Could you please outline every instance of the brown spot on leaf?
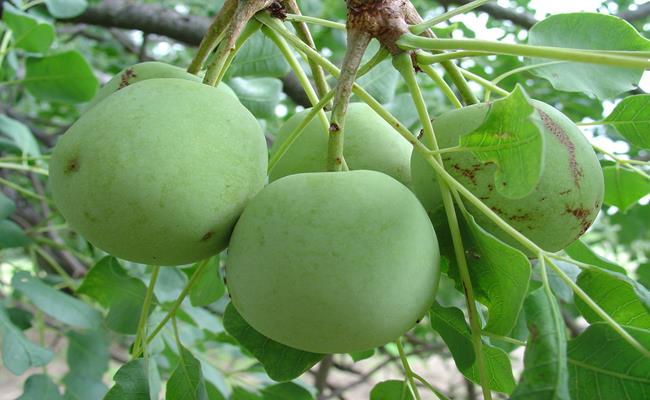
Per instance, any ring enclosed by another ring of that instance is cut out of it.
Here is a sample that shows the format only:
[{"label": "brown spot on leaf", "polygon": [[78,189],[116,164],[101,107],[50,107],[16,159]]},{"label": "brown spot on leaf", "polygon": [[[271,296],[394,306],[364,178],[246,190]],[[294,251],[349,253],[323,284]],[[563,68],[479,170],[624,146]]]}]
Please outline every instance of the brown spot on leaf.
[{"label": "brown spot on leaf", "polygon": [[128,68],[121,74],[120,79],[120,83],[117,90],[123,89],[123,88],[131,84],[131,79],[138,77],[133,68]]},{"label": "brown spot on leaf", "polygon": [[540,115],[545,128],[554,135],[567,150],[569,158],[569,164],[576,186],[579,187],[583,173],[580,167],[578,166],[576,158],[576,151],[575,146],[564,129],[558,124],[547,114],[541,110],[537,110]]}]

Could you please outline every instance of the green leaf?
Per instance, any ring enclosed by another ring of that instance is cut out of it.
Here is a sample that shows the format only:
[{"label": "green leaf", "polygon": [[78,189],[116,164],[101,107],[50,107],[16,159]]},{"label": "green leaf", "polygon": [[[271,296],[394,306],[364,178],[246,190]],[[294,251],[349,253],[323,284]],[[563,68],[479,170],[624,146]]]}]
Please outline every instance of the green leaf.
[{"label": "green leaf", "polygon": [[46,101],[53,101],[67,103],[79,103],[91,100],[99,88],[99,83],[90,66],[81,54],[75,49],[57,54],[41,57],[29,57],[26,61],[26,73],[23,83],[26,88],[33,96]]},{"label": "green leaf", "polygon": [[484,330],[498,335],[507,336],[515,325],[527,293],[531,274],[531,267],[528,258],[520,251],[504,243],[480,227],[471,215],[466,213],[465,217],[473,237],[472,245],[468,248],[469,252],[468,259],[471,279],[477,299],[488,307],[488,320]]},{"label": "green leaf", "polygon": [[[590,326],[577,338],[568,342],[568,356],[570,380],[569,384],[572,399],[606,400],[619,399],[647,399],[650,392],[650,362],[634,348],[625,341],[605,323],[597,323]],[[650,348],[650,331],[629,327],[623,327],[646,348]]]},{"label": "green leaf", "polygon": [[191,352],[183,347],[181,347],[177,366],[172,373],[166,385],[166,399],[208,400],[207,393],[200,363],[192,354]]},{"label": "green leaf", "polygon": [[[210,259],[207,265],[194,285],[190,290],[190,300],[193,307],[202,307],[211,304],[221,298],[225,292],[225,286],[219,274],[219,256],[215,256]],[[193,275],[199,264],[198,262],[191,267],[183,270],[189,278],[192,274]]]},{"label": "green leaf", "polygon": [[4,221],[0,221],[0,249],[20,247],[24,247],[30,245],[32,242],[30,238],[26,236],[22,229],[18,225],[11,221],[7,220],[2,220]]},{"label": "green leaf", "polygon": [[92,267],[86,276],[81,286],[77,289],[77,293],[87,295],[95,299],[104,307],[110,309],[106,318],[107,326],[112,330],[125,334],[135,334],[139,320],[147,288],[141,280],[129,276],[118,260],[110,256],[103,258]]},{"label": "green leaf", "polygon": [[47,285],[37,278],[33,277],[28,273],[23,271],[15,274],[12,279],[12,286],[31,301],[36,307],[52,318],[76,328],[87,329],[95,329],[100,326],[101,320],[101,314],[96,310],[82,301],[55,289]]},{"label": "green leaf", "polygon": [[[106,395],[103,400],[151,400],[150,386],[148,372],[147,361],[144,359],[135,359],[123,365],[116,373],[113,378],[115,383]],[[159,398],[156,394],[155,398]]]},{"label": "green leaf", "polygon": [[241,78],[237,77],[230,80],[228,84],[233,90],[243,105],[249,110],[258,118],[268,118],[274,116],[276,106],[279,104],[282,92],[282,83],[279,79],[273,78]]},{"label": "green leaf", "polygon": [[[470,330],[460,309],[453,307],[444,307],[435,302],[430,311],[431,325],[440,335],[448,347],[458,368],[466,378],[480,385],[479,375]],[[487,374],[489,378],[488,385],[491,390],[510,394],[516,385],[512,373],[512,368],[507,354],[502,350],[483,343],[482,348]]]},{"label": "green leaf", "polygon": [[650,263],[646,263],[638,266],[636,273],[638,277],[638,282],[644,286],[648,289],[650,289]]},{"label": "green leaf", "polygon": [[109,338],[104,331],[89,331],[79,332],[71,331],[67,333],[68,341],[67,362],[71,373],[80,373],[88,379],[101,381],[104,374],[107,370],[110,357],[109,350],[110,343]]},{"label": "green leaf", "polygon": [[391,60],[385,60],[379,64],[365,75],[359,78],[357,82],[360,85],[378,101],[383,104],[391,102],[395,97],[399,80],[399,73],[392,65]]},{"label": "green leaf", "polygon": [[325,355],[301,351],[284,345],[267,338],[256,331],[244,320],[231,303],[229,303],[224,314],[224,326],[227,332],[235,338],[240,344],[243,347],[251,353],[261,362],[270,378],[276,381],[289,381],[298,377],[322,359]]},{"label": "green leaf", "polygon": [[16,400],[62,400],[63,398],[60,393],[58,387],[51,379],[48,375],[42,374],[34,374],[27,379],[24,385],[23,394]]},{"label": "green leaf", "polygon": [[41,154],[38,143],[32,134],[29,128],[21,122],[3,115],[0,115],[0,134],[8,138],[10,142],[16,146],[20,150],[22,155],[36,156],[40,156]]},{"label": "green leaf", "polygon": [[413,397],[406,381],[396,380],[390,380],[377,383],[370,392],[370,400],[413,400]]},{"label": "green leaf", "polygon": [[0,220],[2,220],[6,218],[12,214],[15,211],[16,207],[14,202],[10,199],[0,192]]},{"label": "green leaf", "polygon": [[292,382],[286,382],[265,387],[261,392],[263,400],[313,400],[314,398],[309,391],[304,388],[303,387]]},{"label": "green leaf", "polygon": [[519,383],[510,399],[515,400],[544,400],[548,399],[571,400],[569,396],[567,358],[565,326],[557,302],[553,296],[542,287],[528,294],[525,304],[525,312],[530,334],[528,338],[524,359],[524,370]]},{"label": "green leaf", "polygon": [[572,259],[604,269],[625,274],[627,270],[601,257],[590,249],[585,243],[579,240],[570,245],[564,250]]},{"label": "green leaf", "polygon": [[273,42],[260,32],[257,32],[248,40],[237,53],[228,71],[228,77],[266,77],[281,78],[288,74],[290,69],[289,65],[280,51]]},{"label": "green leaf", "polygon": [[32,327],[33,314],[29,311],[21,308],[15,307],[10,307],[6,309],[7,316],[8,315],[11,322],[19,329],[23,331]]},{"label": "green leaf", "polygon": [[650,95],[646,94],[630,96],[622,100],[605,120],[607,124],[613,126],[623,137],[636,146],[645,149],[650,149]]},{"label": "green leaf", "polygon": [[[206,381],[206,387],[207,395],[209,400],[226,400],[222,393],[218,390],[216,386],[211,383]],[[157,400],[157,398],[155,399],[150,399],[153,400]]]},{"label": "green leaf", "polygon": [[255,393],[250,392],[246,390],[241,387],[235,387],[232,392],[232,394],[230,398],[230,400],[263,400],[261,396]]},{"label": "green leaf", "polygon": [[492,162],[496,164],[498,168],[495,174],[495,185],[497,192],[506,197],[515,199],[524,197],[534,189],[541,176],[543,165],[542,158],[544,147],[541,118],[531,103],[529,98],[522,87],[518,85],[510,95],[496,101],[491,104],[485,120],[482,125],[473,132],[463,135],[460,140],[460,147],[470,151],[479,160],[485,163]]},{"label": "green leaf", "polygon": [[605,180],[605,188],[604,203],[618,207],[623,213],[636,203],[642,198],[650,193],[650,180],[632,171],[614,166],[608,166],[603,168],[603,172]]},{"label": "green leaf", "polygon": [[55,30],[52,24],[37,18],[12,6],[9,2],[5,2],[2,17],[3,20],[11,30],[13,34],[15,47],[20,48],[33,53],[42,53],[48,50],[54,41],[55,35]]},{"label": "green leaf", "polygon": [[355,363],[356,362],[364,360],[372,357],[375,353],[375,349],[371,349],[369,350],[351,353],[350,354],[350,355]]},{"label": "green leaf", "polygon": [[[595,50],[644,51],[650,50],[650,42],[637,32],[631,24],[619,18],[609,15],[593,13],[571,13],[551,16],[533,26],[529,33],[529,44],[545,46]],[[584,63],[566,62],[533,69],[532,73],[549,81],[555,89],[570,92],[580,92],[603,99],[614,97],[619,94],[634,89],[638,84],[644,71],[640,69],[606,66]],[[550,61],[545,59],[533,59],[534,65]]]},{"label": "green leaf", "polygon": [[50,350],[36,345],[28,341],[20,329],[13,325],[6,312],[4,307],[0,303],[0,334],[2,334],[2,359],[4,367],[16,375],[20,375],[25,372],[28,368],[44,366],[51,361],[53,354]]},{"label": "green leaf", "polygon": [[107,386],[101,381],[87,379],[83,374],[68,374],[64,377],[63,382],[65,385],[65,389],[64,400],[98,400],[103,399],[108,390]]},{"label": "green leaf", "polygon": [[46,8],[47,6],[48,11],[53,17],[62,19],[75,17],[79,15],[84,12],[88,5],[86,0],[45,0]]},{"label": "green leaf", "polygon": [[[650,329],[650,291],[637,282],[621,274],[604,270],[587,269],[580,274],[577,280],[577,284],[606,312],[616,321],[620,324],[645,329]],[[581,300],[576,296],[576,305],[586,320],[592,323],[603,320]]]}]

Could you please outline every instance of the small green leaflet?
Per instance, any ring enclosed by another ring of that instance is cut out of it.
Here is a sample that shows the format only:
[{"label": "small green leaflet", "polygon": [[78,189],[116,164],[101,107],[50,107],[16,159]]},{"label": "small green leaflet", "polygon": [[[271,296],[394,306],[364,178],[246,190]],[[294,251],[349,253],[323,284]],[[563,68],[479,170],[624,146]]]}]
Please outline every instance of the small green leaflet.
[{"label": "small green leaflet", "polygon": [[615,206],[624,212],[637,203],[642,198],[650,193],[650,180],[632,171],[616,166],[608,166],[603,168],[603,172],[605,180],[605,190],[604,203]]},{"label": "small green leaflet", "polygon": [[56,18],[71,18],[79,15],[84,12],[88,5],[86,0],[45,0],[46,7],[51,15]]},{"label": "small green leaflet", "polygon": [[524,197],[532,191],[539,181],[543,168],[543,160],[544,142],[542,134],[543,128],[541,118],[536,111],[524,89],[518,85],[510,95],[492,103],[485,120],[478,129],[461,137],[459,146],[470,151],[476,158],[485,163],[492,162],[496,164],[498,168],[495,174],[495,187],[498,193],[506,197],[515,199]]},{"label": "small green leaflet", "polygon": [[623,268],[601,257],[595,253],[582,241],[578,240],[567,247],[564,251],[574,260],[578,261],[615,272],[626,274],[626,270]]},{"label": "small green leaflet", "polygon": [[281,52],[271,39],[268,38],[260,32],[257,32],[246,41],[235,57],[227,73],[227,77],[264,77],[279,78],[283,77],[290,71],[290,67]]},{"label": "small green leaflet", "polygon": [[[570,381],[569,386],[572,399],[606,400],[619,399],[646,399],[650,393],[650,362],[634,348],[626,342],[614,331],[607,325],[603,323],[595,323],[590,326],[577,338],[568,342],[568,357]],[[623,326],[645,349],[650,349],[650,332],[646,330]]]},{"label": "small green leaflet", "polygon": [[612,112],[605,120],[607,124],[612,126],[626,139],[631,143],[643,149],[650,149],[650,95],[645,94],[628,96],[619,103]]},{"label": "small green leaflet", "polygon": [[413,400],[413,397],[406,381],[396,380],[389,380],[378,383],[374,386],[370,393],[370,400]]},{"label": "small green leaflet", "polygon": [[291,382],[285,382],[265,387],[261,392],[263,400],[313,400],[314,398],[308,390],[298,384]]},{"label": "small green leaflet", "polygon": [[66,386],[65,399],[89,399],[102,397],[108,389],[103,382],[103,377],[108,368],[110,356],[109,351],[110,339],[106,331],[102,330],[94,331],[90,330],[81,332],[71,331],[67,333],[68,338],[67,361],[69,369],[63,380]]},{"label": "small green leaflet", "polygon": [[[580,13],[559,14],[551,16],[533,26],[529,32],[529,44],[533,45],[593,50],[644,51],[650,50],[650,42],[637,32],[631,24],[615,16],[596,13]],[[584,63],[564,62],[532,69],[531,73],[550,81],[555,89],[570,92],[580,92],[603,99],[608,99],[635,88],[644,73],[642,69],[625,68]],[[546,59],[532,59],[533,65],[551,61]]]},{"label": "small green leaflet", "polygon": [[[208,261],[208,265],[204,268],[200,276],[190,291],[189,295],[192,306],[197,307],[201,307],[206,306],[216,301],[222,297],[225,292],[225,286],[219,274],[219,256],[214,256]],[[199,266],[198,262],[191,267],[183,270],[189,278]]]},{"label": "small green leaflet", "polygon": [[88,101],[93,98],[99,87],[99,83],[88,63],[78,51],[71,50],[61,53],[40,57],[30,57],[26,59],[26,74],[22,82],[26,88],[33,96],[43,100],[66,103],[79,103]]},{"label": "small green leaflet", "polygon": [[16,207],[14,202],[10,199],[0,192],[0,220],[7,218],[9,216],[15,211]]},{"label": "small green leaflet", "polygon": [[63,399],[56,384],[51,379],[48,375],[42,374],[34,374],[27,379],[24,385],[23,394],[16,400],[61,400]]},{"label": "small green leaflet", "polygon": [[[435,302],[430,311],[431,326],[439,333],[449,349],[459,370],[472,382],[479,384],[480,380],[470,330],[460,309],[453,307],[444,307]],[[504,393],[511,393],[515,387],[515,383],[510,362],[507,353],[501,349],[483,343],[482,347],[485,367],[489,378],[488,386],[492,390]]]},{"label": "small green leaflet", "polygon": [[[650,330],[650,291],[639,283],[621,274],[604,270],[592,269],[586,269],[578,276],[577,283],[597,304],[617,322],[624,325]],[[601,318],[576,296],[576,305],[586,320],[592,323],[601,321]]]},{"label": "small green leaflet", "polygon": [[26,236],[21,227],[11,221],[7,220],[2,220],[0,223],[0,249],[8,248],[23,247],[30,245],[32,242],[30,238]]},{"label": "small green leaflet", "polygon": [[0,134],[8,138],[12,144],[16,146],[16,148],[20,150],[21,155],[40,156],[41,154],[38,143],[27,126],[19,121],[8,117],[4,115],[0,115]]},{"label": "small green leaflet", "polygon": [[251,352],[262,364],[270,378],[280,382],[293,380],[306,371],[322,359],[325,355],[301,351],[284,345],[267,338],[256,331],[244,320],[231,303],[229,303],[225,311],[223,323],[226,331],[236,339],[242,347]]},{"label": "small green leaflet", "polygon": [[525,311],[530,333],[527,344],[524,361],[525,368],[519,383],[510,399],[515,400],[544,400],[548,399],[571,400],[569,396],[565,327],[557,302],[550,292],[542,287],[530,293],[525,302]]},{"label": "small green leaflet", "polygon": [[[125,364],[118,370],[113,378],[115,382],[114,386],[110,390],[106,395],[103,400],[151,400],[150,387],[148,376],[147,361],[144,359],[135,359]],[[156,394],[155,398],[159,398]]]},{"label": "small green leaflet", "polygon": [[208,400],[206,388],[200,362],[194,357],[190,351],[183,347],[180,347],[178,364],[172,373],[167,383],[165,398],[172,400]]},{"label": "small green leaflet", "polygon": [[24,335],[20,329],[13,325],[2,304],[0,304],[0,333],[2,336],[2,361],[4,366],[15,375],[20,375],[25,372],[28,368],[44,366],[52,359],[53,353],[48,349],[39,346],[30,342]]},{"label": "small green leaflet", "polygon": [[232,88],[241,102],[245,106],[258,118],[267,118],[273,116],[277,105],[279,104],[282,94],[282,81],[276,78],[270,78],[266,77],[258,78],[247,78],[235,77],[228,81],[228,85]]},{"label": "small green leaflet", "polygon": [[47,51],[52,44],[55,38],[55,29],[51,23],[42,20],[16,8],[8,2],[4,2],[4,10],[2,14],[2,18],[13,34],[14,43],[15,47],[20,48],[32,53],[42,53]]},{"label": "small green leaflet", "polygon": [[80,300],[68,295],[49,286],[26,272],[22,271],[15,274],[12,279],[12,286],[23,295],[29,299],[34,305],[52,318],[76,328],[87,329],[95,329],[99,327],[101,322],[101,314],[96,310]]},{"label": "small green leaflet", "polygon": [[351,353],[350,354],[350,355],[355,363],[356,362],[372,357],[375,353],[375,349],[371,349],[369,350]]}]

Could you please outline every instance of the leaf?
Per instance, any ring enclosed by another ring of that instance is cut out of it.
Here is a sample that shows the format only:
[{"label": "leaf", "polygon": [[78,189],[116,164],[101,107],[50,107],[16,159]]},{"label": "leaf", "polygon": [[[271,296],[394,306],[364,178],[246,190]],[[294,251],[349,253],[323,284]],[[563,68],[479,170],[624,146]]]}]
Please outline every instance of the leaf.
[{"label": "leaf", "polygon": [[[213,303],[222,297],[225,292],[225,286],[219,274],[219,256],[215,256],[210,259],[207,265],[196,282],[190,290],[190,301],[193,307],[202,307]],[[198,262],[191,267],[182,271],[189,277],[195,272],[199,264]]]},{"label": "leaf", "polygon": [[[605,323],[597,323],[590,326],[579,336],[568,343],[568,355],[571,397],[577,400],[583,399],[598,400],[627,399],[627,400],[648,398],[650,391],[650,362],[634,348],[626,342]],[[629,327],[623,327],[647,349],[650,348],[650,331]]]},{"label": "leaf", "polygon": [[[16,207],[14,202],[10,199],[0,192],[0,220],[4,219],[8,217],[15,211]],[[2,116],[0,116],[1,120]]]},{"label": "leaf", "polygon": [[96,310],[82,301],[55,289],[47,285],[40,280],[32,276],[26,272],[22,271],[15,274],[12,279],[12,286],[31,301],[36,307],[52,318],[76,328],[87,329],[96,329],[101,324],[101,314]]},{"label": "leaf", "polygon": [[266,77],[279,78],[283,77],[289,72],[290,68],[283,55],[273,42],[259,31],[249,38],[238,52],[231,65],[228,71],[228,77]]},{"label": "leaf", "polygon": [[235,77],[227,83],[233,90],[243,105],[249,110],[258,118],[268,118],[274,116],[276,106],[279,104],[282,92],[282,83],[279,79],[273,78],[243,78]]},{"label": "leaf", "polygon": [[524,370],[519,383],[510,399],[515,400],[544,400],[548,399],[571,400],[569,396],[567,358],[565,326],[557,302],[550,292],[540,288],[530,293],[525,302],[525,311],[530,334],[528,340],[524,357]]},{"label": "leaf", "polygon": [[650,180],[632,171],[614,166],[603,167],[603,172],[605,180],[605,188],[604,203],[615,206],[623,212],[627,211],[630,207],[634,205],[642,198],[650,193]]},{"label": "leaf", "polygon": [[19,329],[23,331],[32,327],[33,314],[32,313],[24,309],[16,307],[11,307],[6,309],[6,312],[12,324],[16,326]]},{"label": "leaf", "polygon": [[[574,295],[573,291],[559,275],[554,271],[548,268],[547,268],[549,284],[554,294],[560,301],[570,304],[574,302]],[[553,260],[554,264],[561,270],[562,270],[574,283],[582,270],[574,264],[560,260]],[[540,285],[541,276],[539,268],[535,268],[535,277]]]},{"label": "leaf", "polygon": [[325,355],[301,351],[284,345],[267,338],[256,331],[244,320],[231,303],[229,303],[225,311],[223,320],[226,331],[236,339],[240,344],[243,347],[255,356],[263,366],[270,378],[276,381],[289,381],[298,377],[322,359]]},{"label": "leaf", "polygon": [[570,245],[564,250],[572,259],[604,269],[619,273],[626,274],[626,270],[623,268],[601,257],[590,249],[585,243],[579,240]]},{"label": "leaf", "polygon": [[205,384],[201,368],[200,362],[193,356],[191,352],[183,347],[180,347],[178,364],[172,373],[166,385],[166,393],[165,398],[172,400],[180,399],[203,400],[208,400]]},{"label": "leaf", "polygon": [[650,263],[646,263],[639,265],[636,271],[636,273],[638,277],[638,282],[644,286],[648,289],[650,289]]},{"label": "leaf", "polygon": [[465,217],[473,237],[473,245],[478,254],[471,249],[467,258],[469,263],[470,275],[477,299],[488,307],[488,320],[484,330],[498,335],[507,336],[515,325],[527,293],[531,272],[531,267],[528,258],[520,251],[502,242],[479,226],[475,221],[473,216],[466,213]]},{"label": "leaf", "polygon": [[91,268],[80,287],[77,289],[77,293],[87,295],[98,301],[102,306],[110,310],[106,318],[107,325],[110,329],[123,334],[135,334],[139,320],[147,288],[142,281],[129,275],[116,258],[108,256],[103,258]]},{"label": "leaf", "polygon": [[109,350],[110,343],[109,338],[104,331],[91,331],[79,332],[71,331],[67,333],[68,341],[67,362],[71,373],[80,373],[87,379],[101,381],[104,374],[107,370],[110,357]]},{"label": "leaf", "polygon": [[63,19],[75,17],[79,15],[85,11],[88,5],[86,0],[44,0],[49,13],[54,17],[59,19]]},{"label": "leaf", "polygon": [[115,383],[106,395],[103,400],[150,400],[151,397],[147,361],[144,359],[135,359],[123,365],[116,373],[113,378]]},{"label": "leaf", "polygon": [[530,99],[522,87],[518,85],[510,95],[494,102],[490,106],[485,120],[481,126],[472,132],[461,136],[460,146],[469,151],[479,160],[485,163],[492,162],[496,164],[498,168],[495,174],[495,185],[497,192],[506,197],[515,199],[524,197],[532,191],[538,183],[542,173],[543,165],[542,158],[544,147],[541,118],[531,103]]},{"label": "leaf", "polygon": [[644,149],[650,149],[650,95],[646,94],[642,94],[627,97],[617,104],[613,111],[605,120],[607,124],[612,126],[627,140],[634,145]]},{"label": "leaf", "polygon": [[32,242],[30,238],[26,236],[22,229],[18,225],[11,221],[7,220],[2,220],[4,221],[0,221],[0,249],[22,247],[29,246]]},{"label": "leaf", "polygon": [[[480,384],[479,376],[470,329],[466,322],[461,310],[454,307],[444,307],[435,302],[430,311],[431,325],[440,335],[448,347],[458,368],[466,378],[475,383]],[[506,393],[511,393],[515,386],[511,365],[507,354],[502,350],[483,343],[482,348],[485,366],[489,380],[488,385],[491,390]]]},{"label": "leaf", "polygon": [[62,400],[63,398],[60,393],[58,387],[51,379],[48,375],[42,374],[33,374],[25,381],[23,393],[17,400]]},{"label": "leaf", "polygon": [[413,400],[413,397],[406,381],[396,380],[389,380],[378,383],[374,386],[370,393],[370,400]]},{"label": "leaf", "polygon": [[[650,50],[650,42],[637,32],[631,24],[617,17],[594,13],[570,13],[551,16],[533,26],[529,32],[529,44],[545,46],[595,50],[644,51]],[[640,68],[626,68],[582,63],[566,62],[533,69],[532,73],[549,81],[555,89],[570,92],[580,92],[603,99],[611,98],[621,93],[634,89],[639,82],[644,71]],[[545,59],[534,59],[531,63],[536,64],[550,61]]]},{"label": "leaf", "polygon": [[[226,400],[222,393],[218,390],[216,386],[211,383],[206,381],[206,387],[207,395],[209,400]],[[157,398],[155,399],[150,399],[153,400],[157,400]]]},{"label": "leaf", "polygon": [[44,366],[51,361],[53,354],[50,350],[36,345],[27,340],[22,331],[12,324],[4,308],[0,303],[0,332],[2,335],[2,360],[5,367],[15,375],[20,375],[25,372],[28,368]]},{"label": "leaf", "polygon": [[103,382],[94,380],[87,379],[83,374],[68,374],[64,377],[63,382],[65,385],[65,389],[64,400],[98,400],[103,399],[108,390],[106,386]]},{"label": "leaf", "polygon": [[[576,283],[607,313],[620,324],[638,328],[650,329],[650,291],[637,282],[621,274],[604,270],[587,269],[580,274]],[[592,323],[603,320],[576,295],[575,301],[578,308],[586,320]]]},{"label": "leaf", "polygon": [[4,115],[0,115],[0,134],[6,137],[21,151],[22,155],[36,156],[40,156],[41,154],[38,143],[27,126],[20,122]]},{"label": "leaf", "polygon": [[375,349],[371,349],[369,350],[351,353],[350,354],[350,355],[355,363],[356,362],[364,360],[372,357],[375,353]]},{"label": "leaf", "polygon": [[25,12],[18,9],[5,1],[2,17],[3,20],[11,30],[13,34],[15,47],[20,48],[33,53],[42,53],[48,50],[54,41],[55,35],[55,29],[51,23],[41,20]]},{"label": "leaf", "polygon": [[365,89],[373,97],[382,104],[390,103],[395,97],[399,80],[399,72],[394,68],[389,60],[385,60],[379,64],[365,75],[361,77],[356,82]]},{"label": "leaf", "polygon": [[99,88],[99,83],[90,66],[80,53],[75,49],[57,54],[41,57],[29,57],[26,61],[26,72],[23,83],[26,88],[33,96],[46,101],[53,101],[67,103],[79,103],[91,100]]},{"label": "leaf", "polygon": [[235,387],[232,392],[232,394],[230,398],[230,400],[263,400],[261,396],[255,393],[250,392],[246,390],[241,387]]},{"label": "leaf", "polygon": [[265,387],[261,392],[263,400],[313,400],[314,398],[308,390],[299,385],[292,382],[285,382]]}]

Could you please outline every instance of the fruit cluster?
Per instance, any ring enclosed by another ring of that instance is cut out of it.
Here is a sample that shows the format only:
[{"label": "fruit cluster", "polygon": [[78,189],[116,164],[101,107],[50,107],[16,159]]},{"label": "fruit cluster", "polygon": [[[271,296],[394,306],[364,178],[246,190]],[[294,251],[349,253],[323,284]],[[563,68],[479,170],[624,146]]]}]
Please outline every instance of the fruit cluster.
[{"label": "fruit cluster", "polygon": [[[273,340],[308,352],[333,353],[360,351],[381,345],[408,331],[427,311],[434,299],[439,277],[439,250],[434,224],[440,235],[448,235],[439,215],[441,200],[435,174],[399,135],[365,104],[351,104],[346,118],[345,160],[351,172],[325,172],[328,131],[318,120],[312,121],[271,172],[267,172],[268,153],[264,135],[255,118],[224,83],[213,89],[179,68],[159,63],[142,63],[122,71],[102,89],[91,106],[58,142],[50,164],[51,187],[57,206],[70,225],[95,246],[118,257],[141,263],[172,266],[196,262],[228,248],[226,275],[233,304],[251,326]],[[544,249],[559,251],[588,229],[599,211],[603,193],[603,178],[595,155],[576,126],[556,109],[536,101],[535,106],[544,123],[545,168],[537,187],[523,199],[511,200],[499,195],[493,187],[495,165],[480,162],[469,152],[451,153],[443,159],[449,172],[500,216]],[[435,128],[441,147],[458,146],[459,137],[476,129],[485,118],[490,105],[482,104],[450,112],[436,119]],[[290,118],[279,132],[272,155],[307,115],[307,111]],[[476,210],[470,209],[480,224],[502,240],[510,240]]]}]

